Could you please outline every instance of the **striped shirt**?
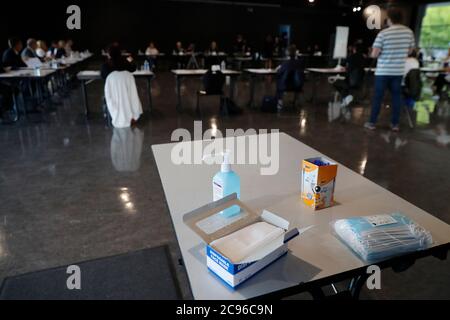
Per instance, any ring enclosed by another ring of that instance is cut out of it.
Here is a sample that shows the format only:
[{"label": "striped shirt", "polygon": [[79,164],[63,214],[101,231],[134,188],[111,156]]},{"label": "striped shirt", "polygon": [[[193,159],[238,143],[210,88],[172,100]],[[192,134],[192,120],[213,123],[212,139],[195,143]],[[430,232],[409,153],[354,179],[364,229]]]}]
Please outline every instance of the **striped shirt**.
[{"label": "striped shirt", "polygon": [[379,48],[381,52],[378,58],[377,67],[374,75],[380,75],[403,76],[405,68],[405,63],[409,53],[410,49],[414,48],[415,44],[414,35],[411,29],[402,25],[393,25],[388,28],[379,32],[373,44],[373,48]]}]

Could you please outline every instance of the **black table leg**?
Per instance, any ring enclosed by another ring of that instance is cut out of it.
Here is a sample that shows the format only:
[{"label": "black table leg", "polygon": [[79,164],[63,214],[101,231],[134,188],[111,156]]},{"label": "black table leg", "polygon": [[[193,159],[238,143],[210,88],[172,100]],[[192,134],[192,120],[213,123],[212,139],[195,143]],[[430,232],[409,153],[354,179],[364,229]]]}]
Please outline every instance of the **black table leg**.
[{"label": "black table leg", "polygon": [[312,77],[312,85],[311,96],[308,102],[315,103],[316,99],[316,93],[318,77],[317,76],[315,73],[311,73]]},{"label": "black table leg", "polygon": [[147,77],[147,81],[148,97],[149,101],[148,110],[150,112],[152,112],[153,107],[152,94],[151,82],[152,78],[151,77]]},{"label": "black table leg", "polygon": [[229,95],[231,100],[234,100],[234,93],[235,89],[236,81],[235,77],[231,76],[230,77],[230,82]]},{"label": "black table leg", "polygon": [[348,289],[352,298],[352,299],[357,300],[359,299],[360,293],[362,289],[362,287],[366,284],[368,277],[367,273],[362,275],[360,275],[352,279],[349,285]]},{"label": "black table leg", "polygon": [[86,85],[86,80],[82,80],[81,83],[81,87],[83,102],[85,110],[85,116],[88,117],[89,115],[89,110],[87,94]]},{"label": "black table leg", "polygon": [[181,99],[181,80],[179,76],[177,75],[175,76],[176,80],[176,87],[177,101],[177,105],[176,107],[177,111],[181,111],[182,110]]},{"label": "black table leg", "polygon": [[255,77],[252,75],[250,75],[250,98],[248,103],[248,107],[252,108],[253,106],[254,99],[255,87]]}]

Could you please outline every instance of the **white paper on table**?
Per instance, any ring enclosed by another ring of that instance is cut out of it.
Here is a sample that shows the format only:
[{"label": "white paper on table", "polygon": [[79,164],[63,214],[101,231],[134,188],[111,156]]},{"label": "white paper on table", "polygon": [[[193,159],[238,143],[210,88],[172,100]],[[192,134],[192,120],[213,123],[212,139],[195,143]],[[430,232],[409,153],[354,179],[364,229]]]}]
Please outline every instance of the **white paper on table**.
[{"label": "white paper on table", "polygon": [[42,65],[42,63],[40,59],[38,58],[30,58],[25,61],[25,62],[29,68],[40,68]]}]

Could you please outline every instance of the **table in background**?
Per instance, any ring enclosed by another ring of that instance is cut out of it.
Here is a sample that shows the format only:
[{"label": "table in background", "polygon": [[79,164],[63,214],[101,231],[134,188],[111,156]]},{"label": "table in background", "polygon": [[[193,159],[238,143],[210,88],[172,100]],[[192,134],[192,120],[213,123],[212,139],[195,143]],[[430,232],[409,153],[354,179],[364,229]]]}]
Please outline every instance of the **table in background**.
[{"label": "table in background", "polygon": [[245,64],[251,64],[253,61],[253,57],[250,55],[246,56],[236,56],[232,57],[232,61],[236,62],[237,71],[238,70],[242,70],[242,65]]},{"label": "table in background", "polygon": [[[169,210],[194,298],[199,299],[246,299],[259,297],[278,298],[306,291],[311,292],[316,299],[323,297],[322,287],[336,282],[353,279],[351,288],[355,299],[367,278],[367,268],[370,264],[361,260],[344,244],[333,235],[330,225],[333,220],[358,216],[401,212],[431,232],[434,244],[426,250],[409,253],[377,263],[380,268],[411,266],[416,259],[434,255],[444,260],[450,247],[450,226],[442,221],[344,166],[339,164],[336,183],[335,197],[337,204],[332,207],[315,211],[303,204],[300,198],[300,187],[301,161],[306,158],[325,155],[281,132],[279,150],[279,172],[272,176],[260,176],[261,165],[233,165],[233,169],[241,178],[241,199],[257,212],[266,209],[279,215],[290,222],[290,226],[305,230],[301,235],[289,242],[289,253],[260,272],[234,290],[230,289],[208,271],[206,266],[205,245],[202,241],[183,221],[183,215],[212,201],[211,179],[220,168],[220,165],[175,165],[171,159],[172,148],[177,144],[152,145],[152,148],[161,180]],[[192,149],[195,142],[182,142]],[[199,141],[204,146],[212,141]],[[248,153],[249,140],[247,136],[246,144]],[[223,139],[214,139],[216,143]]]},{"label": "table in background", "polygon": [[277,69],[254,68],[249,68],[244,70],[246,73],[250,75],[250,96],[248,104],[249,107],[254,107],[254,102],[255,86],[256,78],[259,77],[272,76],[277,74]]},{"label": "table in background", "polygon": [[[423,67],[419,70],[423,73],[439,73],[446,72],[446,69],[444,68],[425,67]],[[366,72],[375,73],[376,69],[377,68],[365,68],[365,70]]]},{"label": "table in background", "polygon": [[51,76],[55,75],[56,70],[50,69],[39,69],[39,73],[33,69],[20,69],[18,70],[14,70],[4,73],[0,73],[0,80],[6,84],[13,87],[13,96],[15,112],[19,115],[19,104],[22,109],[25,116],[27,115],[26,107],[24,102],[22,89],[20,83],[24,80],[28,80],[32,82],[36,83],[36,96],[37,104],[43,103],[44,99],[44,95],[43,91],[45,88],[42,84],[43,82],[48,80]]},{"label": "table in background", "polygon": [[346,72],[346,68],[307,68],[306,70],[312,74],[313,75],[312,84],[312,89],[310,101],[314,104],[316,102],[317,84],[320,79],[320,77],[325,76],[329,76],[342,74]]},{"label": "table in background", "polygon": [[[201,77],[205,75],[208,71],[207,69],[175,69],[171,71],[175,76],[176,84],[177,103],[176,107],[178,111],[182,111],[181,94],[181,82],[182,78],[187,77]],[[229,95],[232,100],[234,96],[234,92],[235,80],[241,73],[240,71],[230,70],[221,70],[222,74],[230,77],[230,81]]]},{"label": "table in background", "polygon": [[[90,112],[89,109],[87,94],[87,84],[93,81],[102,79],[100,71],[92,70],[86,70],[78,73],[77,76],[81,83],[81,88],[83,100],[85,111],[85,115],[88,116]],[[154,72],[150,71],[139,70],[139,71],[132,72],[135,78],[142,78],[146,79],[147,83],[148,96],[149,102],[148,108],[151,113],[153,105],[152,98],[151,81],[154,76]]]}]

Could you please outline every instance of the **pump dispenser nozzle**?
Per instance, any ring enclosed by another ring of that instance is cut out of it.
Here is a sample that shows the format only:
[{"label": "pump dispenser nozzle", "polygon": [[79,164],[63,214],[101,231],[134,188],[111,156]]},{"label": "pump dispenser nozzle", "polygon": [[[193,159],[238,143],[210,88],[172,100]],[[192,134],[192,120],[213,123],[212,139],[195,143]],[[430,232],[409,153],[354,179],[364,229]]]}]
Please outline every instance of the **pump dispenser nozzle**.
[{"label": "pump dispenser nozzle", "polygon": [[[220,151],[221,167],[221,172],[228,172],[232,171],[231,169],[230,158],[230,154],[231,154],[230,150],[225,150],[221,152]],[[203,161],[205,161],[207,159],[218,159],[219,157],[219,155],[218,154],[212,155],[213,154],[208,154],[203,156]]]}]

